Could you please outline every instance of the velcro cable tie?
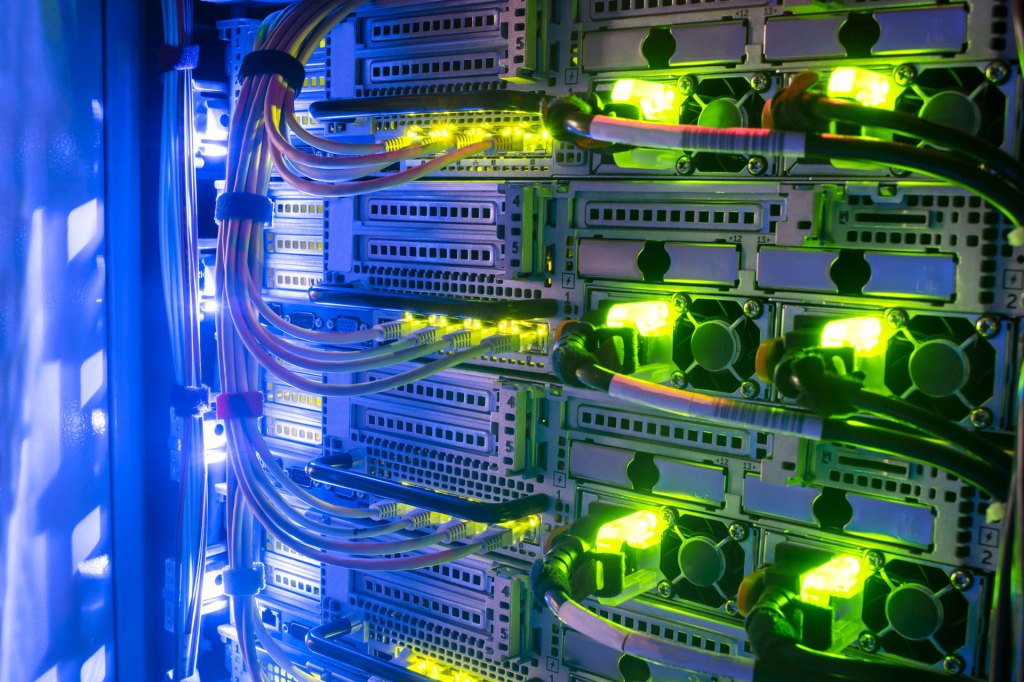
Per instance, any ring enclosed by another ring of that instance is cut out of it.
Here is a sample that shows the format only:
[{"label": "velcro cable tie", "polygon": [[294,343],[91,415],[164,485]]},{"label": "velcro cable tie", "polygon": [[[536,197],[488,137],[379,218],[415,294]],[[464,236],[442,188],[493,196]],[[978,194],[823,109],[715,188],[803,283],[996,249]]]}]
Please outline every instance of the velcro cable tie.
[{"label": "velcro cable tie", "polygon": [[199,45],[174,46],[166,45],[161,45],[158,52],[158,65],[161,72],[188,70],[194,69],[198,66],[199,56]]},{"label": "velcro cable tie", "polygon": [[299,60],[287,52],[266,49],[252,51],[243,58],[238,74],[239,81],[250,76],[266,74],[279,75],[298,97],[305,79],[305,68]]},{"label": "velcro cable tie", "polygon": [[263,394],[257,391],[236,393],[222,393],[218,395],[215,401],[218,419],[236,419],[257,418],[263,416]]},{"label": "velcro cable tie", "polygon": [[172,388],[171,399],[171,406],[177,416],[182,417],[197,417],[201,416],[210,409],[210,393],[207,386],[183,386],[177,385]]},{"label": "velcro cable tie", "polygon": [[227,568],[222,571],[222,582],[224,594],[231,597],[250,597],[258,594],[266,587],[265,568],[262,563],[254,563],[251,567],[231,569]]},{"label": "velcro cable tie", "polygon": [[215,218],[219,223],[229,219],[246,220],[262,223],[271,223],[273,215],[273,202],[265,195],[243,192],[225,192],[217,198],[215,210]]}]

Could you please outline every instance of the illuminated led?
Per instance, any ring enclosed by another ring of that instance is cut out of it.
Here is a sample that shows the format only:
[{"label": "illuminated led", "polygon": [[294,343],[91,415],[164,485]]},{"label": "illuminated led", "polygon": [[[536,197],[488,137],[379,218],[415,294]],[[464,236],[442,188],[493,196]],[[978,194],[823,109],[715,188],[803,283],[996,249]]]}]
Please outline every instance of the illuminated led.
[{"label": "illuminated led", "polygon": [[801,602],[827,607],[833,597],[847,599],[854,596],[863,590],[866,574],[862,561],[857,557],[849,555],[841,555],[801,576]]},{"label": "illuminated led", "polygon": [[635,327],[640,335],[646,337],[657,336],[668,333],[670,329],[669,320],[669,309],[667,303],[660,301],[651,302],[636,302],[615,304],[609,309],[606,321],[608,327]]},{"label": "illuminated led", "polygon": [[678,123],[679,117],[679,105],[675,88],[671,85],[633,79],[621,79],[616,82],[613,88],[611,98],[613,102],[630,103],[638,106],[646,119],[667,123]]},{"label": "illuminated led", "polygon": [[877,318],[866,317],[862,318],[849,318],[830,321],[825,326],[822,332],[821,341],[822,347],[852,347],[859,353],[869,354],[878,349],[882,330],[881,321]]},{"label": "illuminated led", "polygon": [[657,514],[647,511],[640,511],[607,523],[599,529],[596,541],[596,549],[600,552],[620,552],[623,543],[637,549],[643,549],[655,546],[660,542],[662,534],[667,526],[666,522]]},{"label": "illuminated led", "polygon": [[888,76],[868,70],[855,67],[840,67],[833,71],[828,81],[827,92],[828,96],[834,98],[853,99],[866,106],[883,108],[893,110],[897,94]]}]

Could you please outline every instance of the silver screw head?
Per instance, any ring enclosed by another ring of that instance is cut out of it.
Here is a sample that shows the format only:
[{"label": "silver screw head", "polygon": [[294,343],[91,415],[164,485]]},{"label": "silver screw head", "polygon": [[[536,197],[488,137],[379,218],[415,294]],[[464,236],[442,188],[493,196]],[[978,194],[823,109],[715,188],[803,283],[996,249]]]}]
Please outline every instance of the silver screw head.
[{"label": "silver screw head", "polygon": [[883,554],[876,550],[868,550],[864,555],[865,560],[873,571],[879,571],[885,564],[885,558]]},{"label": "silver screw head", "polygon": [[316,317],[314,320],[313,324],[314,328],[320,329],[324,326],[324,322],[321,317]]},{"label": "silver screw head", "polygon": [[694,169],[692,158],[687,155],[682,155],[677,160],[675,169],[677,174],[682,175],[689,175],[693,173]]},{"label": "silver screw head", "polygon": [[897,84],[903,87],[910,85],[917,79],[917,70],[912,64],[901,64],[896,66],[893,72],[893,77]]},{"label": "silver screw head", "polygon": [[876,652],[879,646],[877,636],[870,632],[862,632],[858,638],[858,647],[863,651],[870,653]]},{"label": "silver screw head", "polygon": [[969,420],[972,426],[976,429],[985,429],[992,425],[993,421],[993,415],[987,408],[976,408],[970,412]]},{"label": "silver screw head", "polygon": [[677,84],[681,92],[685,95],[691,94],[695,89],[697,82],[695,77],[691,75],[684,75],[678,79]]},{"label": "silver screw head", "polygon": [[726,601],[723,607],[726,614],[730,616],[735,616],[739,615],[739,611],[737,602],[731,599]]},{"label": "silver screw head", "polygon": [[660,518],[668,525],[674,525],[678,519],[679,515],[675,508],[666,506],[661,508],[659,511]]},{"label": "silver screw head", "polygon": [[742,397],[746,399],[751,399],[757,396],[759,392],[759,387],[756,382],[747,380],[741,383],[739,390]]},{"label": "silver screw head", "polygon": [[769,76],[762,72],[760,72],[753,75],[750,80],[751,88],[756,92],[765,92],[770,86],[771,82]]},{"label": "silver screw head", "polygon": [[657,585],[656,589],[659,596],[663,598],[670,598],[673,593],[673,588],[671,583],[667,581],[660,581]]},{"label": "silver screw head", "polygon": [[959,568],[952,571],[949,577],[951,585],[958,591],[965,591],[971,588],[974,583],[974,579],[973,575],[968,569]]},{"label": "silver screw head", "polygon": [[964,660],[959,656],[955,654],[951,654],[944,658],[942,664],[943,670],[950,675],[958,675],[962,673],[965,667]]},{"label": "silver screw head", "polygon": [[329,319],[328,321],[327,319],[326,325],[327,329],[332,330],[336,329],[335,328],[335,322],[333,319]]},{"label": "silver screw head", "polygon": [[986,339],[991,338],[997,335],[1001,328],[1001,324],[999,320],[992,316],[986,315],[978,318],[975,324],[975,328],[979,336]]},{"label": "silver screw head", "polygon": [[742,309],[745,316],[752,319],[757,319],[763,314],[764,308],[763,304],[759,301],[755,299],[750,299],[745,301]]},{"label": "silver screw head", "polygon": [[735,541],[740,542],[746,539],[749,534],[749,529],[744,523],[738,522],[734,522],[729,525],[728,530],[729,537]]},{"label": "silver screw head", "polygon": [[906,326],[908,319],[908,315],[904,310],[896,308],[886,310],[885,317],[886,323],[893,329],[901,329]]},{"label": "silver screw head", "polygon": [[748,172],[752,175],[757,176],[763,175],[767,171],[768,167],[767,161],[764,157],[754,156],[748,160],[747,167]]},{"label": "silver screw head", "polygon": [[690,304],[690,298],[685,294],[681,293],[677,293],[673,295],[671,300],[673,307],[676,311],[681,313],[686,311]]},{"label": "silver screw head", "polygon": [[1007,64],[1001,61],[994,61],[986,66],[984,73],[987,80],[994,84],[1001,84],[1007,81],[1010,74],[1010,70]]},{"label": "silver screw head", "polygon": [[681,389],[685,388],[687,381],[685,375],[681,372],[677,371],[673,372],[670,378],[671,383],[674,388]]}]

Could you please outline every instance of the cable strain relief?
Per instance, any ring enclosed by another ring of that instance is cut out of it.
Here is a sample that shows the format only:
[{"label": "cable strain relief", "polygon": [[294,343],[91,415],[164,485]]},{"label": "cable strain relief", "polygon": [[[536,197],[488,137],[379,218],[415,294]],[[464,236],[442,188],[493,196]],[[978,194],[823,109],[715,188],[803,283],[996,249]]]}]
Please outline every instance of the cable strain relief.
[{"label": "cable strain relief", "polygon": [[492,552],[505,548],[514,543],[510,529],[501,528],[493,532],[486,533],[477,539],[483,542],[483,547],[481,551],[485,553]]},{"label": "cable strain relief", "polygon": [[409,523],[409,530],[416,530],[432,526],[441,522],[443,515],[427,510],[416,510],[402,517]]},{"label": "cable strain relief", "polygon": [[451,342],[451,350],[456,351],[471,347],[479,343],[480,330],[468,329],[463,329],[448,333],[444,337],[444,339]]},{"label": "cable strain relief", "polygon": [[453,543],[466,538],[468,534],[468,523],[461,520],[452,520],[440,526],[439,531],[445,535],[444,543]]},{"label": "cable strain relief", "polygon": [[413,510],[413,507],[396,501],[388,500],[383,500],[371,504],[370,508],[373,512],[372,518],[379,521],[382,520],[393,519],[408,513]]},{"label": "cable strain relief", "polygon": [[413,330],[413,321],[403,319],[379,324],[374,327],[380,335],[380,341],[394,341],[410,334]]},{"label": "cable strain relief", "polygon": [[515,353],[520,351],[521,343],[521,337],[519,333],[514,333],[504,334],[500,333],[488,337],[484,341],[490,348],[490,352],[494,354]]},{"label": "cable strain relief", "polygon": [[411,144],[410,139],[404,136],[393,138],[383,141],[383,144],[386,152],[394,152],[403,149]]},{"label": "cable strain relief", "polygon": [[425,345],[430,344],[440,339],[442,328],[431,325],[410,332],[409,336],[416,340],[417,345]]},{"label": "cable strain relief", "polygon": [[495,153],[504,153],[516,151],[522,151],[522,138],[516,138],[509,136],[502,135],[491,139],[492,143],[491,151]]}]

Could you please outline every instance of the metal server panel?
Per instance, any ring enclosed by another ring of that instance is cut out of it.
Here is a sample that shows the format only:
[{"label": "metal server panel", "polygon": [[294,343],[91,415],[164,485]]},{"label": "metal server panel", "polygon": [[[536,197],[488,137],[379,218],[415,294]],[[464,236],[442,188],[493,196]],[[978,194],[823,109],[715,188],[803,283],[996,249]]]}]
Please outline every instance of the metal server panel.
[{"label": "metal server panel", "polygon": [[[472,130],[521,138],[516,150],[460,162],[422,181],[360,197],[319,199],[302,195],[274,178],[274,220],[264,229],[262,292],[277,313],[304,329],[350,331],[397,319],[395,308],[317,303],[306,292],[320,283],[415,297],[494,301],[554,299],[554,312],[525,321],[537,332],[531,349],[490,357],[373,396],[320,398],[265,377],[265,434],[296,483],[325,497],[365,506],[379,497],[307,479],[304,463],[322,454],[351,456],[354,469],[369,476],[481,501],[506,501],[543,492],[553,501],[533,534],[511,547],[410,574],[361,572],[302,561],[270,537],[261,551],[271,577],[260,604],[267,631],[315,674],[331,665],[304,650],[302,633],[341,616],[364,624],[349,643],[366,654],[438,680],[678,680],[680,672],[602,646],[557,621],[531,594],[530,567],[569,524],[613,510],[654,512],[664,520],[652,586],[626,601],[586,600],[589,610],[627,629],[698,651],[748,659],[754,657],[738,606],[741,581],[762,567],[856,554],[869,566],[848,656],[924,665],[954,675],[983,677],[1000,527],[989,495],[934,467],[853,444],[797,438],[773,427],[750,428],[631,406],[557,380],[551,358],[556,328],[567,320],[605,321],[616,304],[656,301],[669,312],[671,330],[644,349],[669,386],[755,406],[792,404],[756,370],[758,346],[769,339],[839,320],[877,318],[883,349],[865,380],[872,389],[927,410],[944,420],[999,437],[1013,431],[1024,251],[1006,244],[1007,223],[981,197],[901,170],[684,150],[603,150],[580,148],[552,139],[538,115],[492,111],[370,115],[317,123],[308,107],[321,99],[514,91],[613,98],[617,82],[639,78],[672,92],[680,123],[759,128],[764,104],[803,71],[858,66],[890,79],[894,108],[967,131],[1012,154],[1019,148],[1019,86],[1004,2],[873,2],[583,0],[574,4],[534,0],[380,1],[359,9],[315,51],[297,112],[310,130],[339,141],[414,139]],[[232,79],[255,35],[255,23],[224,23]],[[315,379],[381,380],[409,367],[403,365]],[[233,675],[243,675],[232,628],[224,628]],[[711,670],[685,679],[723,680]],[[292,679],[268,662],[273,679]],[[409,160],[384,172],[417,166]]]}]

